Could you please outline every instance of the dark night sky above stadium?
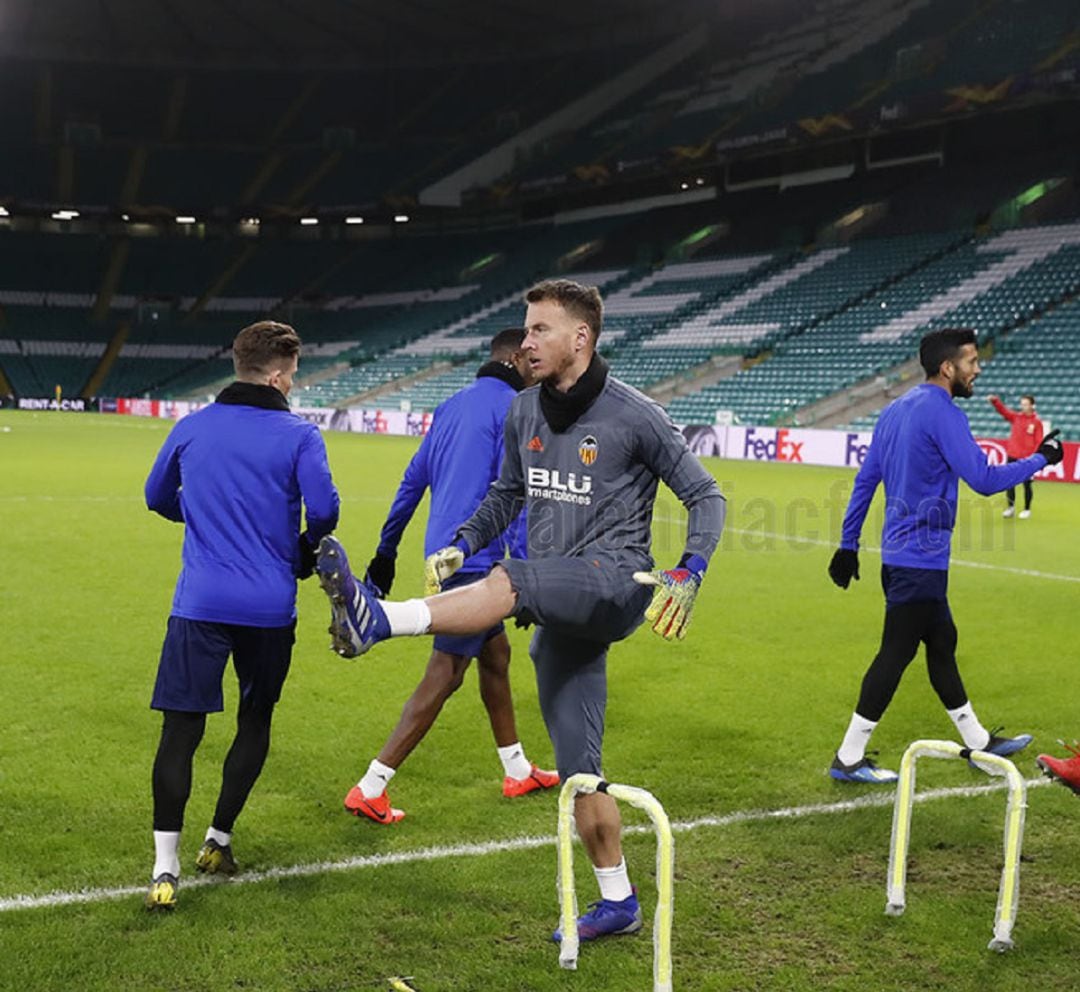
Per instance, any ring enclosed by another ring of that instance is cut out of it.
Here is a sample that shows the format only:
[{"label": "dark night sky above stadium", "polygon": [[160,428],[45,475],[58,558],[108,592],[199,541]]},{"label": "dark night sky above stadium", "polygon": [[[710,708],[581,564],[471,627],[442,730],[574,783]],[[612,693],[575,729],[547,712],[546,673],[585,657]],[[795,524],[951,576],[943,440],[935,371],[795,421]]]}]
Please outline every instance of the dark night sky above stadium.
[{"label": "dark night sky above stadium", "polygon": [[63,59],[117,62],[271,66],[279,68],[343,67],[379,63],[435,63],[537,56],[546,52],[587,51],[652,41],[661,42],[683,31],[708,27],[721,47],[735,46],[773,26],[788,24],[795,13],[811,14],[815,4],[795,0],[546,0],[303,0],[0,0],[0,58]]}]

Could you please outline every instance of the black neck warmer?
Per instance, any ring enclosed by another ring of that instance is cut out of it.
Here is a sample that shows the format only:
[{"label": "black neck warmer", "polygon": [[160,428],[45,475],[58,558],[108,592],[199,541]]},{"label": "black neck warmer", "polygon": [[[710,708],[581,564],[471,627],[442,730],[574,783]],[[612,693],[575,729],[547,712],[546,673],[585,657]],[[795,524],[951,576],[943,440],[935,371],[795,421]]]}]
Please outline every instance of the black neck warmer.
[{"label": "black neck warmer", "polygon": [[583,415],[597,398],[604,387],[608,373],[607,363],[598,354],[594,354],[587,369],[573,386],[565,393],[558,390],[546,380],[541,384],[539,398],[542,413],[552,431],[556,433],[563,433]]},{"label": "black neck warmer", "polygon": [[524,380],[513,365],[509,365],[499,361],[493,360],[483,365],[476,374],[476,378],[491,377],[499,379],[508,384],[518,392],[522,391],[525,387]]},{"label": "black neck warmer", "polygon": [[265,409],[289,411],[290,407],[286,398],[278,389],[272,386],[237,381],[232,383],[220,392],[216,398],[216,402],[231,405],[246,405]]}]

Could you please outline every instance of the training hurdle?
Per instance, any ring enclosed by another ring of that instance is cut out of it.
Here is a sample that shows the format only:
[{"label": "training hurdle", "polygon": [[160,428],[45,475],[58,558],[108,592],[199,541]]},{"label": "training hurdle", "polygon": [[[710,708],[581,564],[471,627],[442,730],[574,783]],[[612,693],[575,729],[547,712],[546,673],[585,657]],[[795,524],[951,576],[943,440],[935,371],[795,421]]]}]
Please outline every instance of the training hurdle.
[{"label": "training hurdle", "polygon": [[579,950],[579,941],[576,922],[578,914],[573,864],[572,818],[574,801],[577,795],[602,792],[619,801],[625,802],[645,812],[653,823],[657,839],[656,883],[657,887],[657,903],[653,925],[654,959],[654,992],[672,992],[671,936],[673,911],[674,845],[670,822],[660,802],[648,791],[636,787],[608,782],[595,775],[582,773],[571,776],[561,788],[558,806],[558,887],[561,919],[560,968],[576,969]]},{"label": "training hurdle", "polygon": [[1019,869],[1026,805],[1026,783],[1014,764],[1006,758],[965,747],[953,741],[931,740],[917,740],[907,748],[901,761],[895,799],[887,883],[886,915],[899,916],[905,911],[905,892],[912,812],[915,790],[917,760],[921,757],[948,759],[969,759],[988,774],[1004,777],[1009,781],[1004,832],[1004,861],[998,894],[993,933],[988,949],[1003,952],[1013,947],[1011,936],[1017,913],[1019,894]]}]

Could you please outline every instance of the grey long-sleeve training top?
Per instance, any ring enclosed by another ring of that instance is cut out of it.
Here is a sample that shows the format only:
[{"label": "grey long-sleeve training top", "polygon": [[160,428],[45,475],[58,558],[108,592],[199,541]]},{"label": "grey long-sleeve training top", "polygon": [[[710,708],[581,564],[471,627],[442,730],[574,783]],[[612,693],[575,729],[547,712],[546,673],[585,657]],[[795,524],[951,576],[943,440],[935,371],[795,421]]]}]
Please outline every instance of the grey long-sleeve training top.
[{"label": "grey long-sleeve training top", "polygon": [[[509,524],[524,502],[528,510],[528,556],[533,559],[562,556],[613,559],[633,569],[651,569],[651,523],[659,480],[663,480],[689,511],[685,552],[708,560],[717,546],[724,523],[726,503],[716,483],[694,455],[662,407],[638,391],[609,375],[598,397],[571,427],[562,433],[552,432],[540,408],[540,387],[529,388],[515,398],[504,426],[505,452],[499,476],[472,517],[458,532],[473,550],[486,545]],[[657,548],[662,555],[671,550],[674,565],[675,549]]]}]

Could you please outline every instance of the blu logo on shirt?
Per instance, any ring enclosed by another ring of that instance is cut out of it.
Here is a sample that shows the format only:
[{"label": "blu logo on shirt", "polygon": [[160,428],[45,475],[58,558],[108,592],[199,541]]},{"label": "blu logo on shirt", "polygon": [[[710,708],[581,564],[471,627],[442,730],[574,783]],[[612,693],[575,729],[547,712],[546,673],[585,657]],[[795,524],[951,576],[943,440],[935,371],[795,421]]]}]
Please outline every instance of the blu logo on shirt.
[{"label": "blu logo on shirt", "polygon": [[583,505],[591,505],[592,477],[587,475],[578,476],[574,471],[567,474],[564,481],[562,472],[558,469],[554,470],[530,465],[528,469],[528,496],[533,499],[549,499],[561,502],[571,502]]}]

